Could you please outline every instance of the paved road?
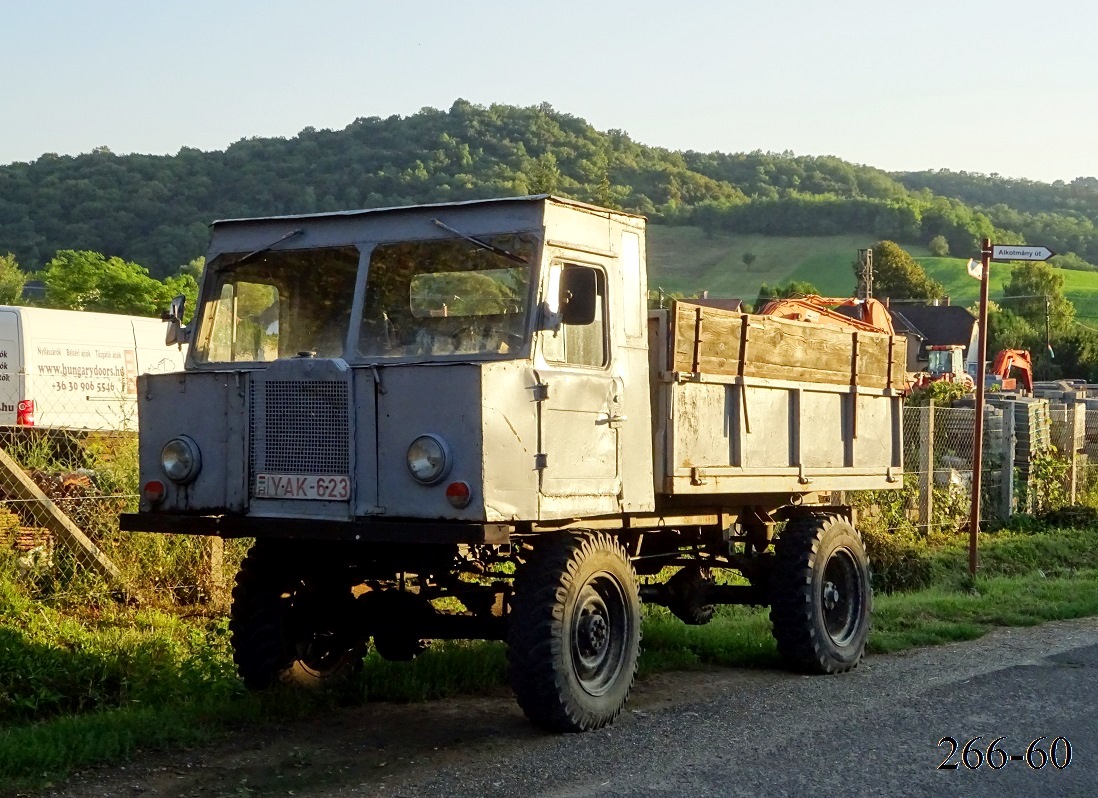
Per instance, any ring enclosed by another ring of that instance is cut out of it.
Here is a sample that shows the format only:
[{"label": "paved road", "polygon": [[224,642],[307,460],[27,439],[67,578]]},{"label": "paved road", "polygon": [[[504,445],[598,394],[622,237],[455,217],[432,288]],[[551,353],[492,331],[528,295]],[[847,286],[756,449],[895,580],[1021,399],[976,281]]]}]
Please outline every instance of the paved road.
[{"label": "paved road", "polygon": [[[638,709],[610,729],[582,736],[542,737],[518,741],[507,756],[498,749],[438,768],[429,763],[385,784],[342,788],[329,794],[355,796],[609,796],[942,796],[1098,796],[1098,621],[1089,620],[1002,631],[975,642],[921,650],[905,655],[871,658],[856,671],[843,677],[803,677],[753,672],[719,676],[720,687],[694,701],[664,709]],[[963,743],[979,734],[985,751],[992,738],[1007,735],[1002,747],[1012,754],[1022,754],[1032,739],[1065,737],[1072,745],[1071,765],[1061,771],[1049,763],[1036,771],[1014,760],[1000,769],[936,769],[949,751],[937,742],[948,735]]]},{"label": "paved road", "polygon": [[[998,631],[978,641],[869,658],[854,672],[838,677],[800,677],[777,671],[731,669],[665,674],[641,681],[625,715],[611,728],[585,735],[551,736],[529,726],[508,694],[399,706],[375,704],[343,710],[308,721],[243,732],[196,749],[146,754],[122,768],[85,772],[49,792],[65,798],[111,797],[306,796],[322,798],[366,798],[372,796],[489,796],[567,798],[586,796],[746,796],[828,798],[851,796],[1098,796],[1098,618]],[[938,740],[951,735],[961,745],[980,734],[982,750],[997,736],[1008,754],[1022,754],[1032,739],[1065,737],[1072,745],[1072,763],[1063,771],[1049,764],[1036,771],[1016,760],[999,769],[936,769],[949,752]]]}]

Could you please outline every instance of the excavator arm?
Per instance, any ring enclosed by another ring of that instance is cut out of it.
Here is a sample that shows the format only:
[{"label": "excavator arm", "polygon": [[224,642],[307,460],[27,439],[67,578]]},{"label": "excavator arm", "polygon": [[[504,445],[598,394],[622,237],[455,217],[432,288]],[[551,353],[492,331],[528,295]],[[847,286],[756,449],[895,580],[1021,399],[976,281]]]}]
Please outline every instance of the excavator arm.
[{"label": "excavator arm", "polygon": [[[825,324],[843,329],[873,332],[895,335],[890,314],[884,304],[874,299],[862,300],[851,298],[827,298],[814,295],[807,295],[802,297],[781,298],[772,300],[756,312],[761,315]],[[836,308],[853,308],[849,316]]]},{"label": "excavator arm", "polygon": [[990,368],[989,373],[998,377],[1005,382],[1009,379],[1011,370],[1016,369],[1020,375],[1022,382],[1027,393],[1032,394],[1033,390],[1033,367],[1030,352],[1023,350],[1006,349],[998,352],[995,357]]}]

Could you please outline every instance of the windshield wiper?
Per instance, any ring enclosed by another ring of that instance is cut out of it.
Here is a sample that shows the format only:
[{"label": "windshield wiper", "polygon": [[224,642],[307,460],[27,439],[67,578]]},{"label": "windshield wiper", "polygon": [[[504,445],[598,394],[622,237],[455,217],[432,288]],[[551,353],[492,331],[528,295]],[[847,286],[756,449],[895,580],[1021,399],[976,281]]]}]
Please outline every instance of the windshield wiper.
[{"label": "windshield wiper", "polygon": [[436,218],[432,220],[435,225],[456,235],[463,239],[468,241],[483,249],[524,265],[528,264],[527,260],[509,251],[485,241],[466,234],[444,223],[440,220]]},{"label": "windshield wiper", "polygon": [[286,241],[303,234],[305,229],[299,228],[284,235],[270,244],[244,255],[221,268],[220,271],[227,271],[233,269],[253,260],[260,255],[269,251],[282,242]]}]

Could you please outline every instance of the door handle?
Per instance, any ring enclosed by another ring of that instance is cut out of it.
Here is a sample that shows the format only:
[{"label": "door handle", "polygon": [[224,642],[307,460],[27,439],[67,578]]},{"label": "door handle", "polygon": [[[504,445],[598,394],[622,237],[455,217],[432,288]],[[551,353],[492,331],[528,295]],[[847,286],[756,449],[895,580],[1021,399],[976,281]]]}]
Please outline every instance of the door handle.
[{"label": "door handle", "polygon": [[613,413],[608,416],[608,422],[610,427],[615,428],[629,419],[626,415]]}]

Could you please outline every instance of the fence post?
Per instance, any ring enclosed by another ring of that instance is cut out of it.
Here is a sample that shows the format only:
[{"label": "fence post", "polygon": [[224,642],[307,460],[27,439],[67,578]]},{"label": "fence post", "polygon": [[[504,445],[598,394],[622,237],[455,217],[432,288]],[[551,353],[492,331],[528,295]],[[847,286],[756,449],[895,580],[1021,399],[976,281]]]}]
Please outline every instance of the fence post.
[{"label": "fence post", "polygon": [[1081,402],[1077,402],[1071,406],[1072,410],[1070,445],[1070,504],[1074,506],[1077,502],[1078,476],[1078,466],[1079,456],[1085,444],[1086,424],[1086,407]]},{"label": "fence post", "polygon": [[223,570],[224,540],[218,536],[207,536],[203,540],[199,578],[201,590],[215,603],[221,603],[224,598],[225,587]]},{"label": "fence post", "polygon": [[1003,444],[1002,461],[1002,494],[1003,508],[1001,516],[1003,520],[1009,520],[1014,511],[1015,493],[1014,489],[1016,436],[1015,421],[1015,401],[1006,401],[1002,403],[1003,411],[1003,429],[1002,440]]},{"label": "fence post", "polygon": [[933,520],[934,453],[934,425],[935,407],[932,397],[921,417],[919,430],[920,440],[919,456],[918,460],[920,469],[919,482],[920,493],[919,510],[919,525],[926,535],[930,533]]}]

